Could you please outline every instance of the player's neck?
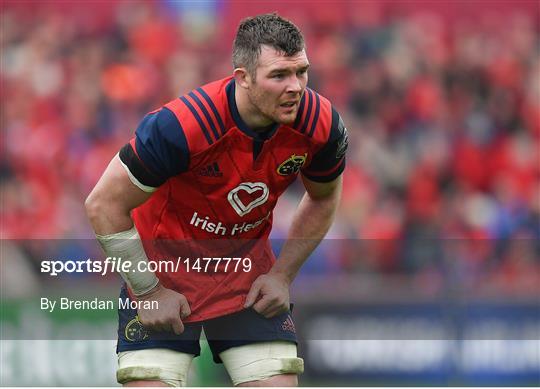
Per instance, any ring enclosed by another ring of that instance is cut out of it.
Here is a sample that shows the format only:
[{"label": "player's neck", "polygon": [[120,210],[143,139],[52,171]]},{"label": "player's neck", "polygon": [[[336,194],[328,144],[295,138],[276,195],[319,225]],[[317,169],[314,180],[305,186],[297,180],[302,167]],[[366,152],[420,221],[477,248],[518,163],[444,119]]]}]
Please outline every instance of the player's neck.
[{"label": "player's neck", "polygon": [[248,96],[242,89],[237,87],[235,90],[235,99],[238,111],[242,119],[247,126],[254,131],[259,132],[263,132],[267,130],[274,125],[274,122],[270,120],[259,112],[257,108],[253,105]]}]

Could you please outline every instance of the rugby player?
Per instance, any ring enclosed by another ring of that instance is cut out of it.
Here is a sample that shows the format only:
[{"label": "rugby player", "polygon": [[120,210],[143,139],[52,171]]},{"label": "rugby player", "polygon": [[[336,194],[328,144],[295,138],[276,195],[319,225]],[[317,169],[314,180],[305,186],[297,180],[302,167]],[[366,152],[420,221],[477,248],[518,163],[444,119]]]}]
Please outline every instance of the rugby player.
[{"label": "rugby player", "polygon": [[[133,300],[159,302],[159,309],[119,309],[117,382],[129,386],[184,386],[191,360],[200,353],[199,338],[203,328],[216,362],[223,363],[235,386],[298,386],[297,375],[303,371],[303,360],[297,356],[295,327],[290,314],[289,287],[304,262],[327,232],[333,220],[340,197],[348,135],[340,116],[327,99],[307,87],[309,63],[302,34],[294,24],[275,14],[264,14],[242,20],[233,45],[233,76],[202,86],[146,115],[136,130],[135,135],[112,160],[86,201],[87,214],[105,254],[131,261],[131,269],[121,274],[125,281],[120,295]],[[173,271],[142,271],[138,264],[156,260],[161,255],[160,240],[172,242],[190,242],[213,257],[223,257],[224,244],[210,249],[212,241],[241,242],[233,248],[252,260],[248,271],[224,267],[224,262],[206,270],[185,263]],[[287,239],[276,261],[268,240],[272,224],[272,212],[279,197],[300,174],[306,191],[294,215]]]}]

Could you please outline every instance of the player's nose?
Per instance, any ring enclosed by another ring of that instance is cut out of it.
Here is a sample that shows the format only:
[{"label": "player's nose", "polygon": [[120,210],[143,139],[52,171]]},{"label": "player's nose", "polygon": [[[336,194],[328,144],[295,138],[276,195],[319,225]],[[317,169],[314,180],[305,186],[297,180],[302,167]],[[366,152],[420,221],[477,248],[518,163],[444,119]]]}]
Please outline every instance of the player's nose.
[{"label": "player's nose", "polygon": [[290,76],[287,86],[287,90],[285,90],[289,93],[301,93],[303,89],[303,86],[301,81],[296,75],[291,77]]}]

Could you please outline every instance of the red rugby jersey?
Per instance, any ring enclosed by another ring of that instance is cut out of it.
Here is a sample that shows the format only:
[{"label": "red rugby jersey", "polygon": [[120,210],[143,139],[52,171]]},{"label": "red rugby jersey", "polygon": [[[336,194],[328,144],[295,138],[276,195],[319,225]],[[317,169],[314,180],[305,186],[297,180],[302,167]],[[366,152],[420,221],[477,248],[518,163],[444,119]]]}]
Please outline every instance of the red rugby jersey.
[{"label": "red rugby jersey", "polygon": [[275,259],[267,239],[272,225],[272,212],[279,197],[296,178],[300,172],[313,181],[328,182],[338,177],[344,169],[348,135],[341,119],[329,101],[312,90],[307,88],[301,100],[296,121],[293,125],[274,125],[262,132],[254,132],[241,119],[236,105],[234,80],[230,77],[200,87],[146,115],[136,131],[135,137],[120,150],[120,157],[134,183],[144,190],[155,191],[148,201],[133,211],[132,215],[150,260],[186,258],[193,264],[197,257],[249,257],[252,266],[246,273],[241,265],[235,272],[231,265],[225,272],[224,263],[211,262],[206,271],[187,268],[185,261],[174,271],[156,273],[162,284],[185,295],[193,312],[185,322],[201,321],[241,310],[248,292],[254,280],[271,269]]}]

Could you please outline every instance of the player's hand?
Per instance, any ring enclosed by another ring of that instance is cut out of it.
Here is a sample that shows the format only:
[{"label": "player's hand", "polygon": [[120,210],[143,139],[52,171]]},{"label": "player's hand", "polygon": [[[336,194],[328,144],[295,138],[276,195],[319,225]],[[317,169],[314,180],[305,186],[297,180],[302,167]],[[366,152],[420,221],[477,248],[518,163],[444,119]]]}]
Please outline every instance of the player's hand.
[{"label": "player's hand", "polygon": [[166,288],[159,284],[155,288],[145,295],[137,297],[139,301],[156,301],[158,305],[158,309],[145,309],[141,306],[138,310],[138,314],[139,320],[143,326],[147,329],[155,331],[164,331],[173,332],[178,335],[184,332],[184,326],[182,320],[191,314],[189,305],[185,296],[175,291]]},{"label": "player's hand", "polygon": [[254,281],[246,298],[245,308],[253,307],[255,311],[267,318],[270,318],[289,310],[289,284],[285,278],[280,276],[277,274],[268,273],[260,276]]}]

